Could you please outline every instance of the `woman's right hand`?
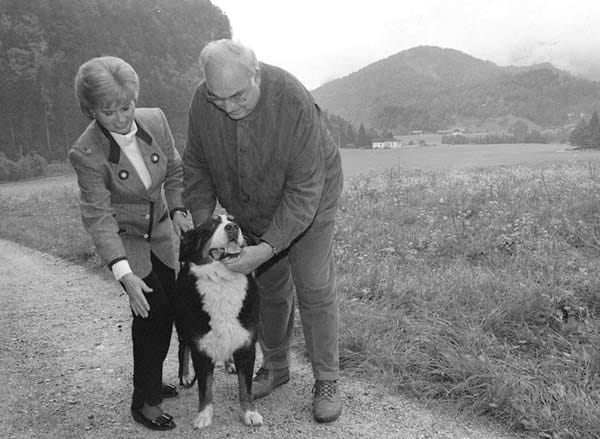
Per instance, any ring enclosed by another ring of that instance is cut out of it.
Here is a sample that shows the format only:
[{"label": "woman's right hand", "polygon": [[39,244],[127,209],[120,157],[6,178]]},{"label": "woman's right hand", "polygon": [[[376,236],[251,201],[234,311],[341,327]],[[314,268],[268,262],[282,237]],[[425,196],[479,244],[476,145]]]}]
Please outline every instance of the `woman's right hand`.
[{"label": "woman's right hand", "polygon": [[150,310],[150,307],[143,293],[149,293],[153,291],[143,280],[131,272],[122,277],[120,280],[124,285],[130,300],[130,306],[135,316],[139,316],[146,319]]}]

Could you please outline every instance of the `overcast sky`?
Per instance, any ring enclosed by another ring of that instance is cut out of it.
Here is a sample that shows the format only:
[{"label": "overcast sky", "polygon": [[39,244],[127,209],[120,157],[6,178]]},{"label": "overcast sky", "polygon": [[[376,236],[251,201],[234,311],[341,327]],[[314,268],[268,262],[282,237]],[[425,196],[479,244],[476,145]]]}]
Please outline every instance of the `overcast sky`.
[{"label": "overcast sky", "polygon": [[456,49],[478,58],[491,61],[499,65],[521,65],[547,61],[562,69],[593,79],[600,80],[600,1],[586,0],[414,0],[410,2],[398,0],[211,0],[229,16],[233,32],[233,38],[253,48],[260,60],[280,66],[297,76],[311,90],[329,80],[345,76],[371,63],[415,46],[430,45]]}]

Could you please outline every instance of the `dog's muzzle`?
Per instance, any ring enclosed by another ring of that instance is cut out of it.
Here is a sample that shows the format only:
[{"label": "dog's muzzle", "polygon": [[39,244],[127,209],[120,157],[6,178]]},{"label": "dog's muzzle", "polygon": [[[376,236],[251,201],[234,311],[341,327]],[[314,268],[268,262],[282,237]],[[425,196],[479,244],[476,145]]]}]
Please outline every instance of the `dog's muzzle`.
[{"label": "dog's muzzle", "polygon": [[214,248],[210,249],[208,253],[210,257],[214,260],[220,261],[228,259],[231,259],[239,256],[241,251],[237,251],[233,252],[229,251],[227,248],[223,247],[221,248]]}]

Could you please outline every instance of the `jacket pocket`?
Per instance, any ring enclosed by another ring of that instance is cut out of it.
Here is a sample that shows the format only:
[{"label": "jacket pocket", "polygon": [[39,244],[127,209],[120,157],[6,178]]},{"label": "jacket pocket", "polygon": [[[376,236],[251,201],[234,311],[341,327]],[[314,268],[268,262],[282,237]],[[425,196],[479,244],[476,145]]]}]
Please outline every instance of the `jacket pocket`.
[{"label": "jacket pocket", "polygon": [[134,203],[114,203],[113,207],[115,211],[115,218],[119,227],[119,233],[123,233],[131,235],[138,235],[142,236],[148,233],[148,230],[151,218],[150,212],[151,206],[147,203],[142,204]]}]

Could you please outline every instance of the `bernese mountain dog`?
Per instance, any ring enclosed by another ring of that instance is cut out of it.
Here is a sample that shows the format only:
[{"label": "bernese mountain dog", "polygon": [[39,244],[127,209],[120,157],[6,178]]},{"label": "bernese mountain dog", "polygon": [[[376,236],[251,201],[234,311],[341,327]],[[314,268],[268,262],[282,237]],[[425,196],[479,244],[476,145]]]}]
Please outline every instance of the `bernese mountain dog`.
[{"label": "bernese mountain dog", "polygon": [[[180,245],[180,271],[178,275],[175,305],[175,322],[180,340],[179,355],[180,370],[179,375],[181,384],[189,388],[197,378],[198,383],[199,403],[198,414],[193,422],[194,428],[204,428],[211,425],[213,416],[212,380],[215,364],[233,359],[239,382],[239,397],[243,420],[246,425],[262,425],[262,416],[257,412],[252,396],[252,378],[255,364],[259,300],[253,276],[232,272],[221,262],[226,259],[239,257],[241,250],[246,244],[246,239],[237,223],[229,215],[217,215],[210,218],[197,227],[182,234]],[[190,353],[195,376],[190,373],[188,360]]]}]

